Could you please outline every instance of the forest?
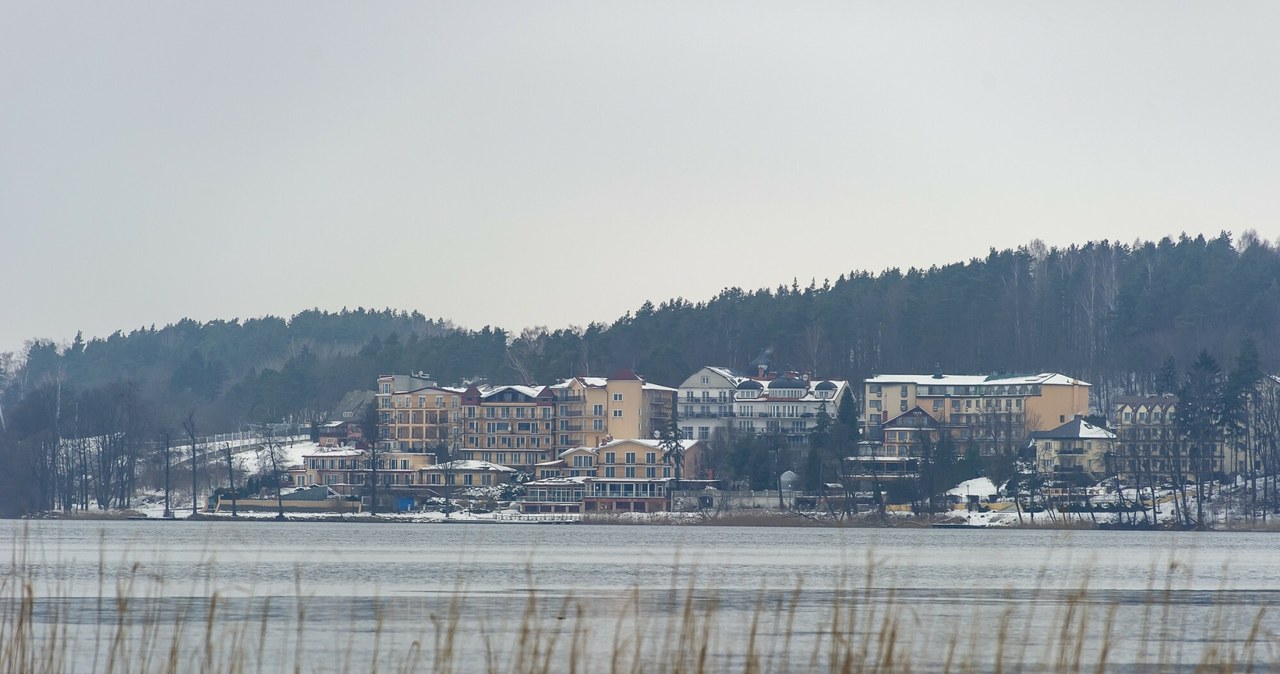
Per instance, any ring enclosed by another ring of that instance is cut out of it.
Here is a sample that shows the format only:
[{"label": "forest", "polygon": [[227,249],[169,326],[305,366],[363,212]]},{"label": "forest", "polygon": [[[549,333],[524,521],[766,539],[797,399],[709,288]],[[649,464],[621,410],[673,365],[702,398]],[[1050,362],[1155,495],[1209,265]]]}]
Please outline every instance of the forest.
[{"label": "forest", "polygon": [[654,382],[675,386],[704,364],[746,368],[762,355],[778,370],[810,371],[819,377],[859,380],[874,373],[932,372],[977,373],[1058,371],[1093,383],[1094,407],[1104,414],[1115,395],[1154,392],[1158,373],[1169,361],[1188,366],[1203,351],[1226,363],[1252,337],[1263,372],[1275,372],[1280,352],[1280,249],[1250,231],[1235,239],[1225,231],[1214,238],[1185,235],[1129,244],[1103,241],[1057,248],[1035,241],[1015,249],[991,250],[986,257],[927,269],[854,271],[834,279],[791,279],[771,289],[726,288],[710,299],[694,302],[680,298],[645,304],[611,322],[578,327],[466,328],[413,311],[355,309],[332,312],[313,308],[292,316],[177,323],[63,343],[33,338],[22,353],[0,354],[0,464],[12,467],[0,488],[7,512],[37,510],[41,504],[14,495],[34,491],[24,471],[47,443],[118,433],[122,466],[104,463],[102,469],[129,473],[159,432],[194,417],[204,433],[231,431],[253,422],[320,419],[347,391],[372,388],[378,374],[425,371],[441,382],[549,383],[576,374],[603,374],[630,367]]}]

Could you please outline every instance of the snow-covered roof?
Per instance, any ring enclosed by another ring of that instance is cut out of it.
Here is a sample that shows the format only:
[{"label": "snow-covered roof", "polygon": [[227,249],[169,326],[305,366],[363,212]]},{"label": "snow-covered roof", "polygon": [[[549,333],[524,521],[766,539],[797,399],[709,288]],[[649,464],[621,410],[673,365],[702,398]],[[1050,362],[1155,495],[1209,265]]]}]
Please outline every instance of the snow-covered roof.
[{"label": "snow-covered roof", "polygon": [[963,482],[946,492],[947,495],[962,496],[972,496],[987,497],[997,494],[998,490],[993,482],[988,477],[980,477],[969,480]]},{"label": "snow-covered roof", "polygon": [[1090,423],[1081,418],[1076,418],[1048,431],[1036,431],[1031,434],[1033,439],[1115,439],[1116,435],[1106,429]]},{"label": "snow-covered roof", "polygon": [[525,483],[525,487],[548,486],[559,486],[569,484],[575,484],[580,485],[585,484],[587,480],[594,479],[588,476],[567,476],[563,477],[553,477],[536,480]]},{"label": "snow-covered roof", "polygon": [[1086,382],[1059,373],[1041,373],[1025,375],[960,375],[892,374],[877,375],[864,381],[869,384],[898,384],[976,386],[1023,385],[1024,384],[1060,385],[1091,385]]},{"label": "snow-covered roof", "polygon": [[480,389],[482,398],[488,398],[508,390],[516,391],[531,398],[535,398],[542,392],[542,387],[535,387],[520,385],[501,385],[499,386],[487,386]]},{"label": "snow-covered roof", "polygon": [[347,447],[331,448],[320,448],[314,452],[302,454],[302,458],[331,458],[342,457],[361,456],[366,453],[362,450]]},{"label": "snow-covered roof", "polygon": [[602,377],[578,376],[560,382],[551,386],[554,389],[565,389],[570,388],[575,381],[588,388],[603,388],[607,386],[608,380]]},{"label": "snow-covered roof", "polygon": [[[603,449],[607,449],[621,444],[630,443],[638,444],[655,449],[662,449],[662,441],[657,439],[615,439],[596,448],[597,452]],[[687,450],[700,441],[689,439],[681,439],[679,441],[682,447]]]},{"label": "snow-covered roof", "polygon": [[642,390],[652,390],[670,392],[677,392],[678,389],[673,388],[647,382],[642,383]]},{"label": "snow-covered roof", "polygon": [[596,449],[589,447],[575,447],[573,448],[567,449],[559,453],[558,456],[562,458],[573,452],[586,452],[596,456],[597,452]]},{"label": "snow-covered roof", "polygon": [[484,461],[470,460],[455,460],[455,461],[429,466],[421,469],[427,471],[459,470],[468,471],[477,471],[516,472],[515,470],[509,467]]}]

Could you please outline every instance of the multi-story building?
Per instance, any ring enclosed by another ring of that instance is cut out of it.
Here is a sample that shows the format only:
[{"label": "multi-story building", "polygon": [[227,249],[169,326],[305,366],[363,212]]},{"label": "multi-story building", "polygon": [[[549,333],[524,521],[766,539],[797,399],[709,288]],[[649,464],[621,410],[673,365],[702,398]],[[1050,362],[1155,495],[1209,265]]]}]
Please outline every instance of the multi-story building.
[{"label": "multi-story building", "polygon": [[728,367],[705,366],[682,382],[678,390],[678,415],[684,437],[707,441],[714,440],[733,424],[734,416],[735,395],[738,385],[750,379],[745,375]]},{"label": "multi-story building", "polygon": [[[738,384],[734,395],[736,430],[746,433],[778,434],[785,437],[788,445],[805,447],[821,413],[834,420],[837,415],[839,402],[844,395],[851,394],[849,382],[841,380],[817,380],[801,374],[791,372],[769,380],[745,379]],[[683,425],[682,430],[687,438],[692,436],[692,425]]]},{"label": "multi-story building", "polygon": [[555,399],[550,387],[508,386],[471,386],[461,393],[462,424],[457,437],[451,439],[450,447],[456,447],[458,456],[453,458],[497,463],[532,473],[538,463],[548,460],[554,450]]},{"label": "multi-story building", "polygon": [[881,447],[877,454],[883,456],[906,457],[924,457],[929,455],[930,448],[948,446],[954,453],[959,454],[963,451],[972,429],[965,426],[948,424],[938,420],[917,406],[887,421],[883,424]]},{"label": "multi-story building", "polygon": [[451,442],[454,429],[461,423],[461,404],[463,389],[440,387],[426,375],[420,373],[413,375],[384,375],[379,377],[376,396],[379,413],[379,441],[383,448],[414,452],[431,452],[441,444]]},{"label": "multi-story building", "polygon": [[1202,443],[1191,442],[1177,427],[1176,418],[1178,399],[1173,396],[1125,396],[1116,399],[1114,406],[1115,437],[1110,470],[1120,476],[1122,480],[1150,485],[1192,479],[1199,473],[1203,475],[1228,475],[1238,473],[1246,463],[1242,453],[1227,443],[1220,432]]},{"label": "multi-story building", "polygon": [[[661,441],[654,439],[618,439],[593,448],[583,447],[565,450],[558,460],[540,467],[539,479],[526,485],[527,493],[519,508],[526,513],[651,512],[668,510],[675,474],[673,463],[667,459]],[[693,479],[703,473],[703,443],[692,440],[680,440],[683,451],[682,479]]]},{"label": "multi-story building", "polygon": [[1048,429],[1088,413],[1090,384],[1061,374],[1042,373],[1033,375],[879,375],[865,380],[863,404],[865,438],[876,440],[882,439],[885,422],[918,406],[942,424],[973,428],[971,438],[985,455],[1001,450],[1013,450],[1020,446],[1030,432]]},{"label": "multi-story building", "polygon": [[1076,418],[1050,430],[1032,432],[1030,449],[1034,452],[1037,472],[1057,480],[1073,482],[1084,480],[1095,481],[1109,474],[1107,462],[1113,452],[1116,435],[1107,429],[1095,425],[1081,418]]},{"label": "multi-story building", "polygon": [[669,421],[677,390],[650,383],[630,370],[622,370],[606,378],[582,376],[572,378],[551,386],[556,406],[556,448],[563,449],[586,446],[593,447],[612,439],[653,437],[654,432],[663,428]]}]

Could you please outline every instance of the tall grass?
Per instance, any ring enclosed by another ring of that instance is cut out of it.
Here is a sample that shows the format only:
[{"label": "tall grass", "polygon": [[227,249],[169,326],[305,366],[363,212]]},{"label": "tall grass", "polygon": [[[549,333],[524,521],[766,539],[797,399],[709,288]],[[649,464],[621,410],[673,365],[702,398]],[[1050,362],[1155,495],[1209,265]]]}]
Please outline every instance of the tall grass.
[{"label": "tall grass", "polygon": [[[517,611],[496,610],[508,605],[458,579],[453,588],[427,597],[336,600],[316,597],[299,572],[291,596],[254,595],[253,590],[209,580],[195,587],[177,587],[139,562],[120,567],[105,558],[98,563],[97,597],[76,596],[71,583],[58,582],[56,565],[33,563],[29,546],[17,544],[0,583],[0,674],[132,673],[385,672],[576,674],[827,672],[832,674],[933,671],[953,672],[1268,671],[1280,664],[1276,635],[1266,629],[1265,607],[1244,615],[1238,605],[1222,602],[1192,615],[1178,595],[1183,566],[1175,562],[1154,571],[1148,589],[1121,597],[1091,590],[1088,582],[1069,590],[1054,589],[1044,580],[1031,592],[982,593],[948,606],[941,616],[920,607],[930,599],[907,588],[881,588],[878,564],[869,558],[864,575],[821,587],[760,588],[748,597],[698,587],[697,574],[674,574],[668,588],[634,587],[619,595],[586,589],[558,595],[538,592],[531,572]],[[1215,602],[1222,594],[1208,592],[1196,601]]]}]

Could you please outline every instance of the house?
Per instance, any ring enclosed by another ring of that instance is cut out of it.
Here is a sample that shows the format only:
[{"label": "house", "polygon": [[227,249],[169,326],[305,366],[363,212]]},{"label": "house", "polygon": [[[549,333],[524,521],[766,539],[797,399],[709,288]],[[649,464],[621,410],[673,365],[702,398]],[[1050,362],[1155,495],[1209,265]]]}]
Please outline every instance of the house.
[{"label": "house", "polygon": [[1113,452],[1116,435],[1107,429],[1093,424],[1078,417],[1048,431],[1031,432],[1029,449],[1035,458],[1037,472],[1056,480],[1072,482],[1097,481],[1108,473],[1107,459]]},{"label": "house", "polygon": [[484,461],[466,460],[457,460],[423,467],[418,469],[420,476],[418,484],[434,487],[457,486],[467,487],[476,486],[493,486],[512,482],[517,471],[513,468]]},{"label": "house", "polygon": [[590,478],[585,475],[575,477],[552,477],[536,480],[525,484],[526,494],[519,505],[520,512],[527,514],[554,513],[581,513],[588,482]]},{"label": "house", "polygon": [[364,436],[359,422],[347,420],[335,420],[322,423],[318,425],[318,444],[322,447],[332,448],[347,445],[360,445]]},{"label": "house", "polygon": [[[670,491],[674,487],[675,471],[661,441],[653,439],[621,439],[608,442],[595,449],[598,459],[595,476],[586,479],[583,500],[583,512],[647,512],[670,510]],[[701,474],[704,445],[701,441],[684,439],[679,441],[683,456],[680,476],[695,478]]]},{"label": "house", "polygon": [[1090,384],[1062,374],[1042,373],[1029,375],[878,375],[865,380],[863,401],[864,437],[874,440],[882,439],[886,422],[918,406],[943,425],[971,428],[970,439],[983,455],[1017,451],[1030,432],[1051,429],[1088,412]]}]

